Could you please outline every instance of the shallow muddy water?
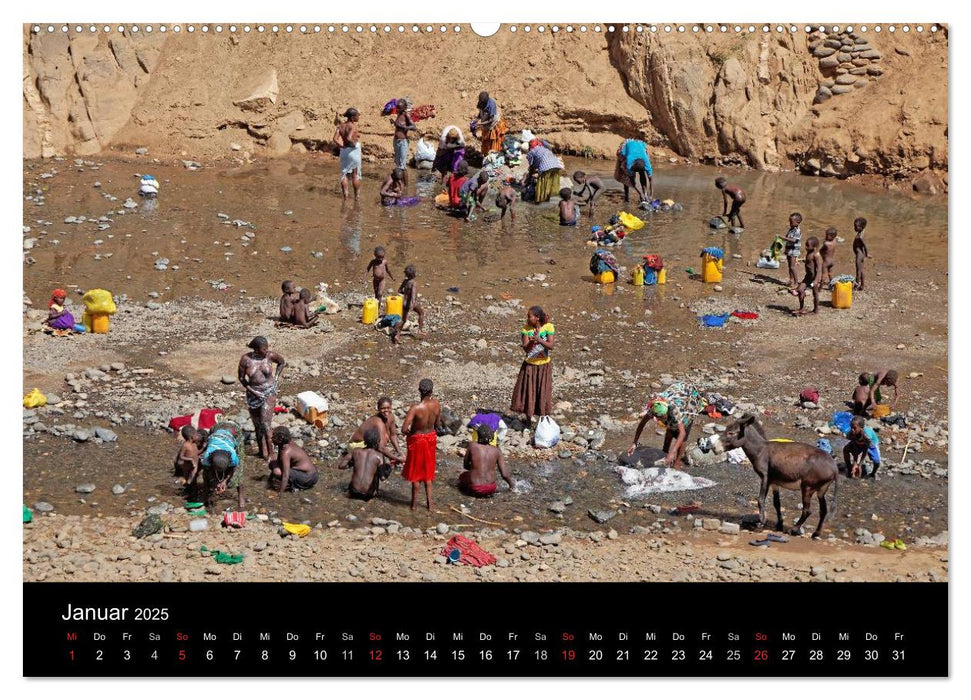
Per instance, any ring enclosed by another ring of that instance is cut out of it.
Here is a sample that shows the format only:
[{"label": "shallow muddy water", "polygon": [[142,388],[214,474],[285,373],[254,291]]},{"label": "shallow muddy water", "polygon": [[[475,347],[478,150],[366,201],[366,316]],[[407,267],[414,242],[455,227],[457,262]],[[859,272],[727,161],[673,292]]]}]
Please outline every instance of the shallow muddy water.
[{"label": "shallow muddy water", "polygon": [[[167,166],[106,162],[97,169],[68,167],[69,162],[28,162],[25,173],[25,192],[46,191],[43,207],[25,201],[24,219],[33,236],[43,234],[32,254],[38,264],[25,275],[26,293],[41,298],[54,285],[100,286],[136,299],[155,289],[166,297],[215,294],[205,280],[222,279],[233,286],[225,294],[269,295],[278,293],[280,279],[291,277],[301,283],[337,279],[356,288],[374,245],[384,245],[398,280],[405,263],[417,264],[422,283],[474,293],[490,287],[499,279],[546,268],[551,257],[571,276],[584,275],[592,249],[584,245],[592,223],[602,223],[624,205],[621,191],[608,191],[593,218],[584,213],[577,228],[558,226],[555,201],[542,206],[517,203],[518,221],[465,223],[434,209],[435,181],[412,170],[409,192],[424,196],[415,207],[381,207],[377,203],[379,165],[368,166],[359,202],[341,202],[334,164],[308,159],[297,162],[281,161],[230,170],[207,168],[195,171]],[[742,235],[710,231],[706,221],[721,212],[720,194],[713,186],[716,168],[660,165],[655,176],[655,195],[682,203],[684,212],[659,212],[614,251],[621,265],[631,267],[648,251],[679,261],[680,267],[695,266],[700,249],[713,244],[752,263],[777,234],[786,233],[789,213],[799,211],[804,215],[803,241],[834,225],[845,240],[837,249],[837,271],[852,273],[852,220],[859,215],[868,218],[867,238],[873,270],[906,265],[932,275],[947,269],[947,208],[944,199],[919,198],[790,173],[774,174],[747,171],[728,174],[749,193],[742,211],[747,227]],[[161,181],[161,196],[122,216],[114,214],[128,196],[137,200],[138,173],[151,172]],[[568,169],[579,167],[608,174],[604,161],[569,161]],[[593,285],[576,285],[572,290],[587,292],[561,301],[587,301],[599,291]],[[108,230],[98,230],[96,219],[107,214],[112,220]],[[236,228],[216,215],[221,214],[252,225]],[[153,265],[158,258],[169,258],[169,270],[157,271]],[[83,224],[62,224],[66,216],[87,216]],[[256,233],[254,241],[244,247],[241,237],[246,232]],[[53,166],[58,173],[50,179],[38,179]],[[104,198],[104,192],[120,198],[113,203]]]},{"label": "shallow muddy water", "polygon": [[[277,295],[283,278],[308,287],[327,281],[333,292],[365,290],[364,271],[374,245],[384,245],[397,282],[408,262],[417,265],[421,293],[444,314],[430,318],[432,333],[425,343],[392,350],[384,337],[354,322],[355,308],[332,319],[341,341],[311,357],[322,365],[314,389],[340,389],[342,400],[365,411],[379,391],[410,401],[419,375],[445,346],[465,355],[468,323],[480,324],[491,348],[479,361],[508,367],[508,387],[477,386],[463,376],[443,385],[444,401],[461,408],[487,403],[504,409],[521,355],[514,346],[522,312],[498,320],[480,312],[485,294],[542,304],[553,316],[559,332],[554,366],[588,366],[599,359],[612,377],[602,389],[571,389],[557,378],[553,401],[572,401],[586,424],[603,412],[621,419],[638,408],[649,389],[643,376],[744,359],[759,378],[733,392],[772,406],[776,417],[791,424],[792,410],[772,400],[810,382],[852,387],[861,350],[872,363],[898,362],[897,337],[908,340],[903,368],[923,373],[912,405],[928,413],[946,403],[947,204],[944,199],[921,198],[787,173],[728,172],[747,192],[744,234],[711,233],[706,221],[722,211],[713,168],[657,165],[655,195],[682,203],[684,211],[657,213],[612,252],[629,269],[647,252],[664,255],[670,275],[666,287],[595,286],[587,269],[589,228],[624,206],[620,191],[607,192],[593,219],[583,212],[578,228],[558,227],[555,205],[517,204],[517,220],[461,222],[432,207],[437,185],[412,171],[409,192],[423,197],[414,208],[380,207],[376,200],[384,165],[367,165],[360,202],[341,202],[334,162],[310,157],[231,169],[178,167],[104,161],[97,169],[68,162],[25,162],[24,194],[44,193],[43,204],[24,202],[25,237],[39,237],[25,271],[25,291],[39,308],[53,287],[104,288],[142,304],[151,291],[194,314],[193,298],[201,297],[234,305]],[[748,467],[717,466],[688,471],[717,481],[717,487],[627,502],[613,464],[603,459],[516,460],[517,492],[473,503],[454,489],[461,459],[451,454],[439,466],[437,514],[408,513],[409,486],[395,475],[383,489],[384,497],[363,506],[343,496],[346,474],[326,466],[314,491],[269,498],[260,460],[247,458],[247,493],[252,505],[313,522],[377,516],[423,526],[463,520],[449,507],[471,503],[471,515],[512,528],[600,528],[586,516],[588,507],[626,510],[606,527],[624,528],[665,518],[669,508],[697,499],[704,505],[698,515],[734,520],[751,513],[758,480]],[[168,434],[122,425],[117,445],[78,444],[50,436],[25,440],[25,503],[47,500],[64,513],[128,513],[160,500],[180,504],[168,467],[177,444]],[[895,307],[880,293],[859,296],[852,316],[824,313],[807,328],[784,313],[791,296],[777,301],[775,280],[785,280],[785,270],[758,270],[750,265],[775,234],[784,234],[790,211],[803,213],[803,240],[835,225],[845,241],[837,247],[836,274],[852,273],[852,221],[857,215],[868,218],[869,276],[902,301]],[[78,354],[64,363],[72,368],[101,365],[103,352],[191,381],[185,392],[230,373],[264,316],[250,311],[199,337],[182,337],[170,323],[142,333],[77,339]],[[875,483],[843,482],[834,532],[874,526],[873,514],[899,534],[932,535],[947,528],[947,480],[899,476]],[[712,290],[688,278],[684,268],[698,268],[700,248],[717,244],[727,251],[725,286],[740,294],[738,303],[767,305],[761,325],[728,327],[720,334],[700,330],[686,305],[704,299]],[[182,372],[161,362],[157,350],[172,352],[192,341],[229,342],[223,365],[205,376],[189,361]],[[152,173],[162,182],[158,201],[137,201],[137,174]],[[48,377],[63,395],[62,372],[25,361],[25,381]],[[603,161],[570,161],[567,167],[608,174],[611,165]],[[559,519],[546,509],[550,501],[569,496],[576,502]],[[73,485],[87,481],[99,484],[95,495],[80,502]],[[617,451],[629,444],[630,436],[610,433],[606,447]],[[116,214],[128,196],[139,203],[129,214]],[[783,502],[791,519],[799,498],[789,493]],[[114,483],[132,484],[123,496],[110,495]],[[452,316],[448,296],[464,305]],[[789,432],[793,436],[815,441],[812,432]],[[643,507],[650,503],[663,506],[660,516]],[[81,224],[62,223],[69,216],[88,218]],[[169,259],[168,270],[155,270],[159,258]],[[351,353],[367,352],[366,360],[347,360]],[[232,392],[242,409],[238,387],[219,387]],[[212,286],[221,280],[231,285],[223,292]],[[270,343],[290,342],[279,333]]]}]

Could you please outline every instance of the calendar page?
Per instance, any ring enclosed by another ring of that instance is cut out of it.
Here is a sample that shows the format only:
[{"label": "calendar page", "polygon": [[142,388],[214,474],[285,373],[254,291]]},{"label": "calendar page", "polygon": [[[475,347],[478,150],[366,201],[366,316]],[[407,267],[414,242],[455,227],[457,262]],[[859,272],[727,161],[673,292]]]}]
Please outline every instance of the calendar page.
[{"label": "calendar page", "polygon": [[646,22],[632,6],[627,22],[452,23],[308,21],[278,22],[28,22],[22,26],[23,96],[23,640],[25,677],[200,676],[947,677],[949,545],[948,302],[948,25],[934,22]]}]

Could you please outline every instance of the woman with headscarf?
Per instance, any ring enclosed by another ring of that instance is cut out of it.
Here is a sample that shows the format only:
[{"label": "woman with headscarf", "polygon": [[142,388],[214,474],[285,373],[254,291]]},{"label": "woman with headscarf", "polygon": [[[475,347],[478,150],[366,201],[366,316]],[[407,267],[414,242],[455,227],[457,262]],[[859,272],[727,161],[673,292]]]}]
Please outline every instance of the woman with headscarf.
[{"label": "woman with headscarf", "polygon": [[555,343],[555,328],[541,307],[533,306],[527,312],[526,324],[520,332],[522,347],[525,357],[514,386],[511,407],[512,411],[526,416],[527,423],[531,424],[533,415],[542,416],[552,414],[552,371],[550,353]]},{"label": "woman with headscarf", "polygon": [[539,203],[547,202],[554,193],[558,193],[560,189],[560,180],[561,168],[559,160],[552,151],[536,138],[529,143],[529,150],[527,154],[527,162],[529,166],[528,177],[535,178],[535,191],[534,202]]},{"label": "woman with headscarf", "polygon": [[335,144],[339,149],[340,164],[342,173],[340,182],[344,200],[348,197],[347,177],[351,174],[355,199],[358,195],[361,175],[361,147],[357,125],[359,118],[359,111],[352,107],[347,110],[343,115],[346,121],[337,128],[333,139]]},{"label": "woman with headscarf", "polygon": [[481,130],[481,145],[480,149],[483,156],[487,156],[490,152],[502,150],[502,144],[507,130],[507,126],[495,100],[489,96],[488,92],[483,91],[479,94],[477,104],[478,114],[473,123],[473,136],[477,130]]},{"label": "woman with headscarf", "polygon": [[439,142],[434,162],[433,169],[444,177],[449,173],[454,173],[460,162],[464,161],[466,145],[461,131],[457,126],[451,125],[443,129]]},{"label": "woman with headscarf", "polygon": [[636,430],[634,441],[627,450],[627,455],[631,457],[640,445],[639,441],[642,433],[648,423],[653,420],[665,426],[663,449],[666,454],[664,461],[665,466],[678,466],[683,458],[694,417],[698,412],[703,401],[699,389],[690,385],[677,383],[670,386],[665,392],[652,398],[648,404]]},{"label": "woman with headscarf", "polygon": [[[653,173],[645,142],[640,140],[626,139],[618,150],[614,176],[624,189],[625,201],[629,201],[629,190],[632,186],[642,201],[653,199]],[[636,176],[640,181],[640,188],[635,181]]]},{"label": "woman with headscarf", "polygon": [[269,460],[273,453],[270,434],[272,421],[278,388],[278,380],[286,364],[284,358],[277,353],[269,350],[267,338],[258,335],[247,345],[252,351],[243,355],[238,366],[238,380],[245,388],[247,406],[254,426],[260,457]]}]

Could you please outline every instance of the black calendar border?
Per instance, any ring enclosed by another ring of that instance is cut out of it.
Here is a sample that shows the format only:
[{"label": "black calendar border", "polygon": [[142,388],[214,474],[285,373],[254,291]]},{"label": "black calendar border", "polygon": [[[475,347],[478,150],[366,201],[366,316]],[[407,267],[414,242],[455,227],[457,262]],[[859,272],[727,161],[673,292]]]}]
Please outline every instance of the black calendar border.
[{"label": "black calendar border", "polygon": [[[949,673],[948,583],[452,583],[430,582],[306,583],[72,583],[24,582],[24,649],[45,649],[45,654],[24,654],[25,677],[104,678],[218,677],[437,678],[456,670],[463,679],[544,677],[676,679],[681,678],[750,678],[947,677]],[[68,602],[75,608],[128,608],[126,621],[64,621]],[[347,602],[358,599],[375,602],[375,613],[363,620]],[[133,621],[135,611],[166,611],[166,619]],[[289,615],[279,615],[281,597],[293,601]],[[472,596],[477,606],[465,617],[460,612]],[[433,660],[420,658],[430,648],[439,652]],[[816,646],[824,658],[812,661],[808,657]],[[125,648],[142,658],[123,660]],[[824,636],[817,643],[808,638],[813,630]],[[727,632],[733,629],[740,639],[729,642]],[[867,631],[878,636],[872,643],[863,638]],[[242,641],[230,639],[234,630],[245,636]],[[733,649],[740,651],[737,660],[727,658]],[[314,660],[314,651],[324,651],[325,658]],[[150,632],[160,636],[155,643],[146,638]],[[797,635],[794,641],[783,641],[783,634]],[[155,649],[158,658],[149,660],[148,650]],[[92,657],[100,644],[102,659]],[[655,640],[640,637],[653,630]],[[868,650],[878,657],[862,660]],[[414,636],[436,635],[432,641]],[[504,657],[518,649],[516,659]],[[851,637],[840,642],[841,631]]]}]

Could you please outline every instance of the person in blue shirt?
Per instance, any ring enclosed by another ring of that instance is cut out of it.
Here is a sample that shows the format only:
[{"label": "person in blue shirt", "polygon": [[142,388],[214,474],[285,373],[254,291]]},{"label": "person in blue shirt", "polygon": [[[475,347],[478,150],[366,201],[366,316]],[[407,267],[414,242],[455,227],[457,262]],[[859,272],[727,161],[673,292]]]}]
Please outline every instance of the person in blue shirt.
[{"label": "person in blue shirt", "polygon": [[654,198],[653,185],[653,172],[646,145],[643,141],[632,139],[626,139],[617,153],[617,161],[615,171],[615,179],[623,185],[625,201],[629,201],[629,190],[632,186],[642,201],[649,201]]}]

